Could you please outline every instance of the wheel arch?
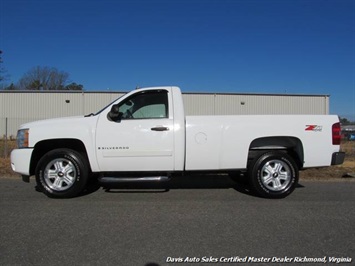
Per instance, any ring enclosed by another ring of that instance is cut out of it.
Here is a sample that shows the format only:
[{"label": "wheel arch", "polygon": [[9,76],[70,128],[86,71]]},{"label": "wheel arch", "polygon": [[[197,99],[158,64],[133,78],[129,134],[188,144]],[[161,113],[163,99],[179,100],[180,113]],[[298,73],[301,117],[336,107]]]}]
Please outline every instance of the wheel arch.
[{"label": "wheel arch", "polygon": [[290,136],[272,136],[266,137],[258,138],[252,141],[249,147],[248,162],[259,156],[267,151],[274,150],[278,150],[287,152],[295,161],[299,169],[303,168],[304,158],[304,154],[303,145],[300,139]]},{"label": "wheel arch", "polygon": [[30,166],[30,175],[34,175],[35,174],[35,170],[38,163],[42,156],[48,152],[55,149],[65,148],[77,151],[78,152],[83,155],[85,159],[89,162],[89,161],[86,148],[84,144],[81,140],[77,139],[49,139],[47,140],[42,140],[35,144],[33,153],[32,154]]}]

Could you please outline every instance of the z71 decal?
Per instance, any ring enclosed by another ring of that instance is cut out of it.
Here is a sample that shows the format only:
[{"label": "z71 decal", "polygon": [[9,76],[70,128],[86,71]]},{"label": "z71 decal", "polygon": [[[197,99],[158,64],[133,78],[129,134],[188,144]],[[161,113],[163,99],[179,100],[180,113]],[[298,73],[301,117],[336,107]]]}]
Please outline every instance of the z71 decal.
[{"label": "z71 decal", "polygon": [[318,125],[306,125],[305,131],[309,131],[320,132],[322,131],[322,126]]}]

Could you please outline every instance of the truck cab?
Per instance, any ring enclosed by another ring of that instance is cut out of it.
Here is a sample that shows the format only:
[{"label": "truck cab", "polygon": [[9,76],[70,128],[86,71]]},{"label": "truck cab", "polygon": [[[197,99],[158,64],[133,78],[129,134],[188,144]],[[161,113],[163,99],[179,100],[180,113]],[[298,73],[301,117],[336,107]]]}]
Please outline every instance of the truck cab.
[{"label": "truck cab", "polygon": [[99,170],[101,171],[182,171],[184,166],[185,120],[184,112],[183,108],[179,108],[180,104],[176,102],[180,93],[179,89],[175,87],[169,87],[167,88],[158,88],[139,90],[125,96],[119,102],[104,110],[98,116],[98,120],[96,130],[96,153]]}]

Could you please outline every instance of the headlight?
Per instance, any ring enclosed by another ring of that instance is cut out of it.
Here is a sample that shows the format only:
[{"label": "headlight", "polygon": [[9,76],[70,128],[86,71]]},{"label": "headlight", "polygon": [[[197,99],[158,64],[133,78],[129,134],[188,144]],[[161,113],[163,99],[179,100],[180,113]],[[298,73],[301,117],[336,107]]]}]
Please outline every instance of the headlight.
[{"label": "headlight", "polygon": [[18,130],[17,135],[17,147],[20,148],[25,148],[29,146],[29,129],[20,129],[22,130]]}]

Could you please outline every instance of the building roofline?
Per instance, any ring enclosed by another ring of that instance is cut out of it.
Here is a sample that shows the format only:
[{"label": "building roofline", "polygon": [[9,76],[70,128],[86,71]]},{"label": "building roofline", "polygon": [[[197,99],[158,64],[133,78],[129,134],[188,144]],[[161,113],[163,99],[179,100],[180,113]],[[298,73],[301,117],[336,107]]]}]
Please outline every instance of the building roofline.
[{"label": "building roofline", "polygon": [[260,96],[298,96],[317,97],[330,97],[330,95],[328,94],[298,94],[292,93],[294,94],[282,93],[246,93],[240,92],[236,93],[226,92],[220,92],[216,93],[210,92],[182,92],[182,94],[192,94],[211,95],[241,95]]},{"label": "building roofline", "polygon": [[[330,95],[328,94],[302,94],[274,93],[244,93],[240,92],[236,93],[227,92],[229,93],[223,92],[182,92],[182,94],[191,95],[191,94],[198,95],[232,95],[255,96],[282,96],[315,97],[330,97]],[[129,92],[127,91],[115,91],[111,90],[107,91],[93,91],[65,90],[0,90],[0,93],[37,93],[44,94],[59,93],[82,94],[93,94],[91,93],[107,94],[118,93],[123,94]]]}]

